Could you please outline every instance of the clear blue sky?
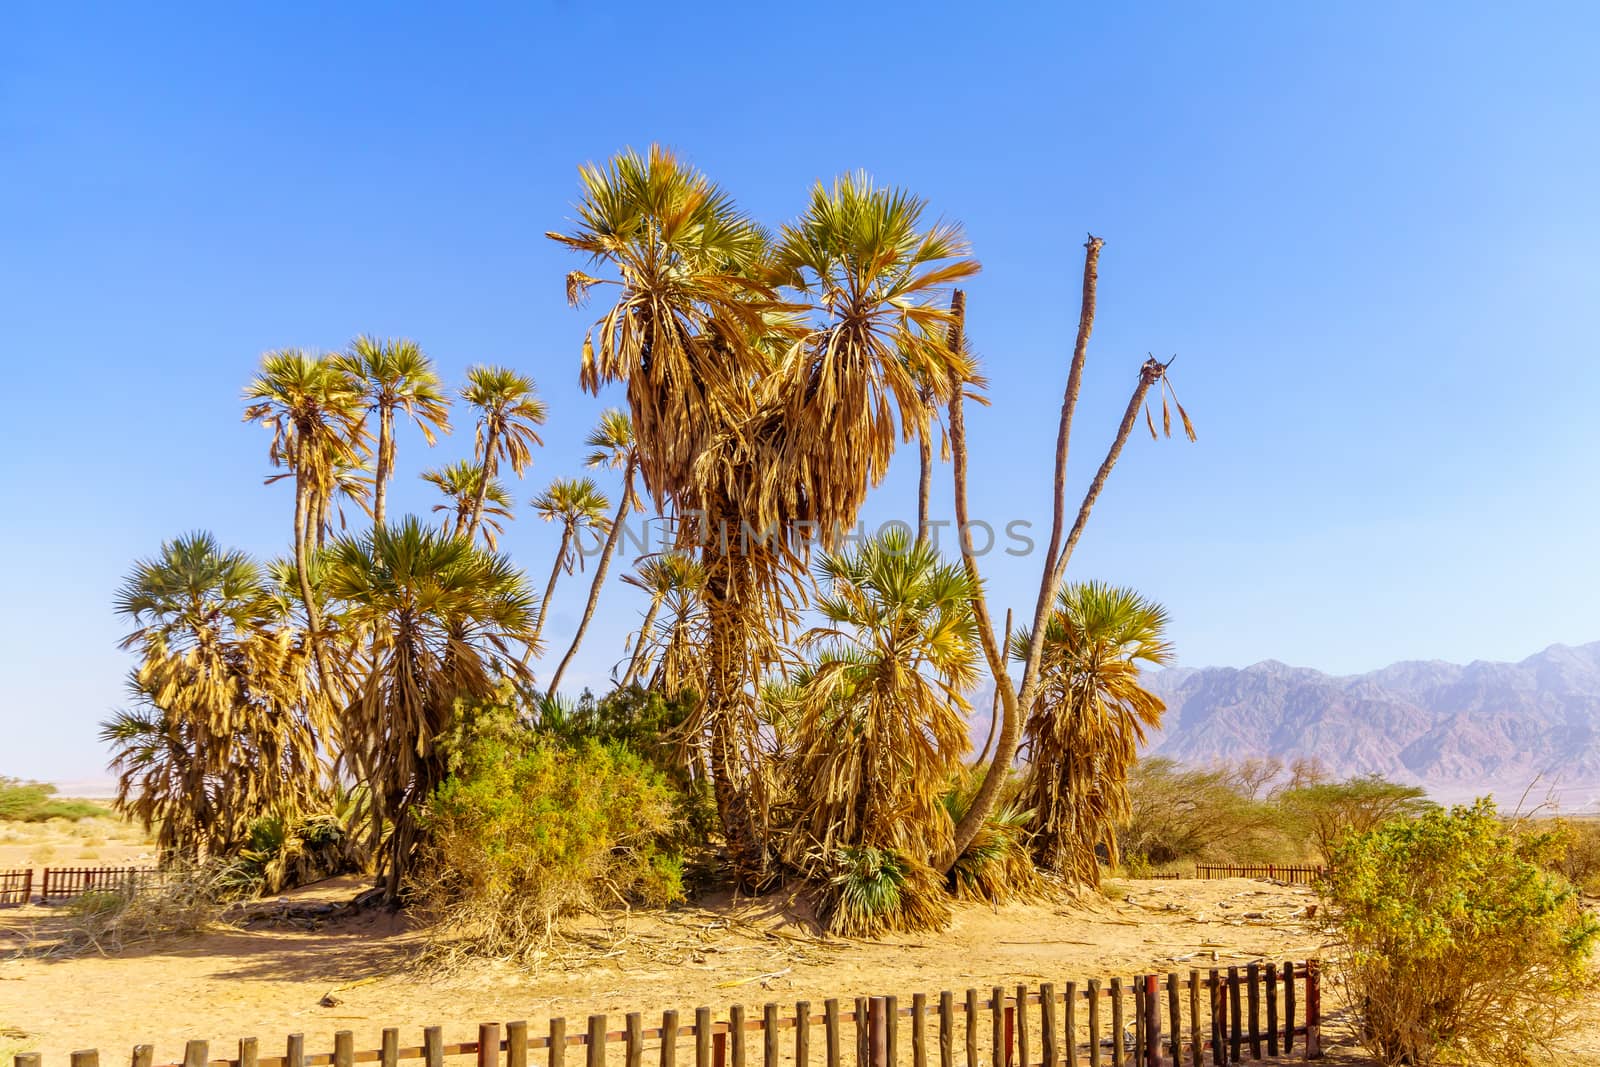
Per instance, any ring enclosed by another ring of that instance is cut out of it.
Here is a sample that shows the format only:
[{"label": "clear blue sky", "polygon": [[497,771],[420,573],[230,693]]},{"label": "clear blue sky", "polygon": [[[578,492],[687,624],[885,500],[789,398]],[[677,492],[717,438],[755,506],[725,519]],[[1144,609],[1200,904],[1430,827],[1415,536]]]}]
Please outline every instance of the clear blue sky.
[{"label": "clear blue sky", "polygon": [[[553,414],[522,499],[579,465],[581,437],[605,403],[578,391],[577,348],[590,315],[564,306],[561,276],[575,261],[541,235],[569,218],[578,164],[656,140],[675,146],[773,224],[796,213],[811,182],[854,167],[916,190],[966,226],[986,269],[970,287],[970,333],[993,381],[993,408],[972,415],[974,513],[1042,520],[1084,232],[1104,235],[1100,312],[1077,438],[1075,485],[1097,459],[1145,351],[1179,355],[1174,379],[1201,432],[1198,446],[1136,439],[1098,512],[1072,571],[1134,585],[1169,605],[1183,663],[1242,665],[1269,657],[1344,672],[1406,658],[1519,658],[1550,643],[1600,639],[1595,321],[1600,285],[1600,19],[1589,5],[1342,4],[919,6],[528,4],[449,10],[440,5],[22,5],[0,14],[0,355],[5,367],[0,682],[7,728],[0,773],[75,779],[102,773],[94,724],[124,697],[111,594],[133,558],[194,527],[265,556],[285,548],[291,521],[287,487],[265,487],[267,434],[240,421],[239,391],[266,348],[342,345],[360,331],[416,337],[454,383],[472,361],[506,362],[537,376]],[[582,656],[579,683],[605,675],[639,604],[619,585]],[[429,455],[414,432],[400,439],[398,504],[432,504],[415,472],[471,449],[460,431]],[[542,582],[555,538],[525,507],[505,546]],[[1030,599],[1036,563],[995,558],[989,575],[1001,603]],[[915,459],[908,450],[871,515],[906,514]],[[584,593],[578,582],[560,589],[551,627],[558,653]]]}]

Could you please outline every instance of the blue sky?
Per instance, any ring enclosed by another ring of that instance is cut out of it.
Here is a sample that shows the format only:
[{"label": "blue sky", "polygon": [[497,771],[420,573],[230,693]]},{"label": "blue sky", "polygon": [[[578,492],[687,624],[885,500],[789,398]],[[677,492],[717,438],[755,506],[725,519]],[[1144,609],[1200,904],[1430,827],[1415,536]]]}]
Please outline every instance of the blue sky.
[{"label": "blue sky", "polygon": [[[77,779],[101,773],[95,723],[122,700],[123,656],[110,596],[133,558],[194,527],[265,556],[288,544],[290,492],[266,485],[266,431],[241,423],[238,395],[263,350],[291,345],[338,348],[359,332],[416,337],[454,384],[473,361],[505,362],[535,375],[552,409],[544,447],[518,499],[579,468],[582,436],[606,402],[579,392],[576,350],[592,314],[565,307],[561,277],[576,261],[541,235],[569,218],[578,164],[656,140],[675,146],[773,225],[798,212],[810,183],[856,167],[913,189],[967,228],[985,272],[969,286],[971,336],[992,380],[992,407],[971,415],[974,514],[1042,523],[1085,231],[1104,236],[1099,317],[1077,430],[1075,486],[1096,463],[1146,350],[1179,357],[1173,377],[1200,430],[1199,445],[1136,439],[1103,499],[1071,572],[1131,584],[1169,605],[1182,663],[1242,665],[1269,657],[1344,672],[1406,658],[1519,658],[1551,643],[1598,639],[1595,313],[1600,279],[1599,15],[1582,5],[1103,5],[589,5],[74,5],[21,4],[0,15],[0,349],[8,395],[0,478],[10,504],[0,531],[0,692],[9,728],[0,773]],[[631,589],[609,589],[573,680],[602,679],[640,608]],[[470,430],[428,451],[416,433],[401,436],[396,502],[414,510],[432,505],[415,472],[470,451]],[[555,535],[524,507],[504,546],[542,583]],[[1037,563],[994,556],[988,574],[998,603],[1031,604]],[[906,450],[868,516],[910,511],[915,454]],[[579,581],[558,590],[551,632],[570,630],[586,589]]]}]

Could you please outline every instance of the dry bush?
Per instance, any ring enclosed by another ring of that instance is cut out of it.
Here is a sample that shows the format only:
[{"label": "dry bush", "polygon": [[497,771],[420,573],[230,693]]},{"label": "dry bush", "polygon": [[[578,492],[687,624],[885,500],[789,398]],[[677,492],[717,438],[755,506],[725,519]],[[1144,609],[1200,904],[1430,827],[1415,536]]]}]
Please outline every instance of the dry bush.
[{"label": "dry bush", "polygon": [[164,870],[160,878],[139,888],[93,891],[74,899],[68,907],[66,927],[62,939],[42,950],[41,955],[76,955],[91,951],[107,955],[137,944],[178,939],[196,935],[218,924],[229,901],[236,897],[240,889],[236,873],[228,863],[178,863]]},{"label": "dry bush", "polygon": [[1588,955],[1600,934],[1600,921],[1583,913],[1571,885],[1542,869],[1557,845],[1551,834],[1533,834],[1501,820],[1488,800],[1473,805],[1390,822],[1365,832],[1348,834],[1333,850],[1333,869],[1324,887],[1338,954],[1337,973],[1359,1014],[1361,1040],[1380,1064],[1425,1067],[1435,1064],[1522,1063],[1560,1031],[1569,1009],[1597,988]]}]

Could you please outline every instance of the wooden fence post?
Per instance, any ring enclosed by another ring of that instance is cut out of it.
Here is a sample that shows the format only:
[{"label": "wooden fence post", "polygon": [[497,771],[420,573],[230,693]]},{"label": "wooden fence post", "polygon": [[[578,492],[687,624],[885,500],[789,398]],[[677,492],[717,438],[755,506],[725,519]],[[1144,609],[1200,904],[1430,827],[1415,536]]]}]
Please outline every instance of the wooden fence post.
[{"label": "wooden fence post", "polygon": [[1065,1067],[1079,1067],[1077,1047],[1077,1007],[1078,991],[1076,982],[1068,981],[1065,985],[1063,1027],[1063,1042],[1066,1054]]},{"label": "wooden fence post", "polygon": [[779,1009],[775,1003],[769,1003],[764,1006],[763,1015],[763,1067],[779,1067],[780,1056],[779,1043]]},{"label": "wooden fence post", "polygon": [[98,1050],[82,1050],[71,1053],[70,1058],[71,1067],[99,1067],[99,1057]]},{"label": "wooden fence post", "polygon": [[[679,1016],[677,1010],[667,1010],[663,1012],[661,1031],[660,1058],[660,1067],[676,1067],[677,1057],[677,1045],[679,1033]],[[526,1067],[525,1064],[510,1063],[507,1067]]]},{"label": "wooden fence post", "polygon": [[643,1047],[642,1017],[640,1012],[630,1012],[625,1014],[625,1059],[626,1067],[641,1067]]},{"label": "wooden fence post", "polygon": [[15,1054],[13,1061],[15,1067],[41,1067],[41,1054],[34,1052],[25,1052]]},{"label": "wooden fence post", "polygon": [[1249,1044],[1253,1061],[1261,1059],[1262,1047],[1260,1024],[1260,967],[1258,962],[1252,962],[1246,966],[1248,987],[1247,998],[1249,1020],[1248,1027]]},{"label": "wooden fence post", "polygon": [[794,1056],[794,1067],[809,1067],[809,1058],[811,1009],[810,1002],[800,1000],[796,1005]]},{"label": "wooden fence post", "polygon": [[701,1006],[695,1010],[695,1067],[711,1067],[713,1061],[712,1042],[712,1013],[709,1007]]},{"label": "wooden fence post", "polygon": [[[1201,1027],[1200,996],[1201,977],[1198,969],[1191,969],[1189,973],[1188,995],[1190,1014],[1190,1035],[1192,1047],[1190,1061],[1191,1067],[1204,1067],[1205,1057]],[[1175,1063],[1175,1067],[1181,1067],[1181,1061]]]},{"label": "wooden fence post", "polygon": [[380,1061],[381,1067],[397,1067],[398,1061],[399,1039],[399,1032],[397,1028],[385,1028],[382,1032],[381,1040]]},{"label": "wooden fence post", "polygon": [[1121,977],[1112,977],[1110,982],[1112,1045],[1111,1067],[1125,1067],[1124,1008],[1123,984]]},{"label": "wooden fence post", "polygon": [[1056,1004],[1057,998],[1054,983],[1041,983],[1039,995],[1041,1038],[1043,1061],[1045,1067],[1059,1067],[1061,1060],[1058,1041]]},{"label": "wooden fence post", "polygon": [[838,999],[829,997],[824,1003],[825,1053],[826,1067],[840,1067],[841,1024]]},{"label": "wooden fence post", "polygon": [[527,1022],[523,1020],[507,1021],[506,1028],[506,1067],[528,1067],[528,1045]]},{"label": "wooden fence post", "polygon": [[867,1025],[868,1039],[868,1060],[870,1067],[888,1067],[888,1043],[887,1010],[885,998],[881,996],[868,997]]},{"label": "wooden fence post", "polygon": [[979,1002],[977,990],[969,987],[965,995],[965,1043],[967,1067],[978,1067],[978,1024]]},{"label": "wooden fence post", "polygon": [[1278,995],[1278,970],[1275,962],[1268,962],[1265,971],[1265,984],[1267,1031],[1267,1053],[1270,1058],[1276,1058],[1279,1054],[1280,1035],[1279,1030]]},{"label": "wooden fence post", "polygon": [[1161,1000],[1158,975],[1151,974],[1144,977],[1146,1060],[1149,1067],[1161,1067],[1162,1058]]},{"label": "wooden fence post", "polygon": [[[257,1067],[259,1057],[258,1052],[258,1040],[254,1037],[248,1037],[239,1039],[238,1046],[238,1059],[239,1067]],[[140,1067],[136,1049],[134,1067]],[[142,1066],[149,1067],[149,1060]]]},{"label": "wooden fence post", "polygon": [[588,1019],[586,1042],[586,1067],[605,1067],[606,1051],[607,1016],[603,1014],[591,1014]]},{"label": "wooden fence post", "polygon": [[1087,983],[1088,999],[1087,1019],[1089,1046],[1089,1067],[1101,1067],[1102,1058],[1101,1053],[1099,1020],[1100,1016],[1100,984],[1098,979],[1089,979]]},{"label": "wooden fence post", "polygon": [[745,1067],[746,1059],[745,1036],[746,1009],[742,1004],[734,1004],[729,1007],[728,1040],[728,1054],[731,1067]]},{"label": "wooden fence post", "polygon": [[283,1067],[305,1067],[304,1038],[304,1034],[290,1034],[286,1040],[286,1049]]},{"label": "wooden fence post", "polygon": [[[477,1067],[497,1067],[500,1048],[500,1027],[498,1023],[480,1023],[478,1032]],[[336,1067],[348,1067],[350,1061],[340,1064],[336,1056]],[[349,1032],[341,1030],[341,1034]]]},{"label": "wooden fence post", "polygon": [[1219,1067],[1227,1062],[1226,1045],[1226,990],[1220,979],[1220,972],[1216,969],[1210,969],[1209,976],[1210,1010],[1212,1045],[1212,1063]]},{"label": "wooden fence post", "polygon": [[[134,1046],[132,1057],[132,1067],[151,1067],[153,1060],[153,1046],[146,1044]],[[254,1058],[254,1038],[241,1040],[241,1050],[246,1040],[252,1042],[251,1050],[252,1058],[247,1067],[255,1067],[256,1062]],[[38,1067],[37,1063],[34,1067]]]},{"label": "wooden fence post", "polygon": [[[353,1067],[354,1061],[354,1050],[353,1033],[348,1030],[340,1030],[335,1033],[334,1067]],[[482,1067],[495,1067],[493,1059]],[[203,1059],[196,1067],[204,1067]]]},{"label": "wooden fence post", "polygon": [[940,993],[939,1006],[939,1031],[940,1067],[955,1067],[954,1048],[954,998],[952,990],[945,990]]},{"label": "wooden fence post", "polygon": [[441,1026],[432,1026],[424,1028],[424,1061],[428,1067],[443,1067],[444,1058],[443,1047],[443,1031]]},{"label": "wooden fence post", "polygon": [[1320,960],[1312,959],[1305,962],[1306,992],[1306,1034],[1305,1053],[1308,1060],[1322,1057],[1320,1027],[1321,1023]]},{"label": "wooden fence post", "polygon": [[912,1067],[928,1067],[925,1030],[927,1015],[927,1001],[925,993],[913,993],[911,1012],[912,1044]]},{"label": "wooden fence post", "polygon": [[1295,1045],[1296,1013],[1296,973],[1293,961],[1287,961],[1284,968],[1285,1026],[1285,1055],[1292,1054]]},{"label": "wooden fence post", "polygon": [[1008,1049],[1015,1048],[1016,1062],[1022,1067],[1028,1067],[1030,1059],[1030,1048],[1026,1007],[1029,994],[1028,986],[1019,984],[1016,988],[1016,998],[1012,1016],[1012,1030],[1013,1038],[1008,1038]]},{"label": "wooden fence post", "polygon": [[566,1021],[564,1017],[556,1017],[549,1020],[548,1057],[548,1067],[564,1067],[567,1040],[566,1027]]}]

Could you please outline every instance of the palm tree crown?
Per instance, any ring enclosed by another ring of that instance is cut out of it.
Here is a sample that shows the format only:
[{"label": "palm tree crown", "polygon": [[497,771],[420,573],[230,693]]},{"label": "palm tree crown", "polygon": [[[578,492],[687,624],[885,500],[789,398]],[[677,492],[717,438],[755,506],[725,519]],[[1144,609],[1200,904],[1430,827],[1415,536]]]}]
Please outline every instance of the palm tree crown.
[{"label": "palm tree crown", "polygon": [[373,518],[379,525],[385,521],[387,486],[394,474],[395,454],[394,421],[397,410],[411,417],[431,447],[436,441],[435,431],[449,433],[449,402],[432,362],[416,342],[406,339],[383,340],[365,335],[358,337],[339,361],[343,370],[361,384],[367,409],[378,414],[378,435]]}]

